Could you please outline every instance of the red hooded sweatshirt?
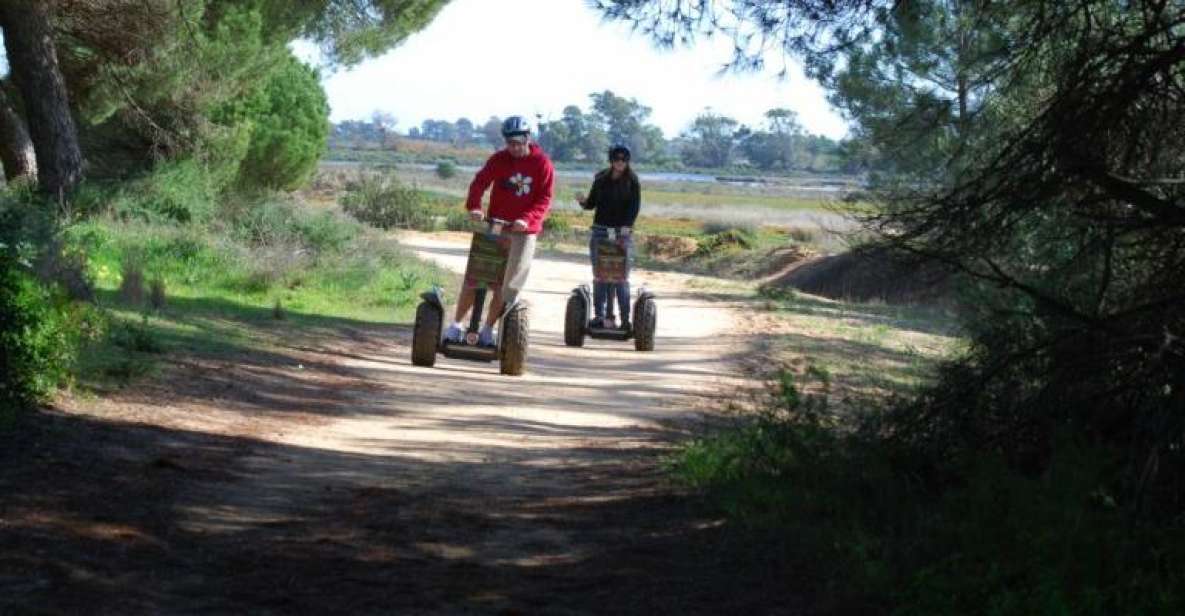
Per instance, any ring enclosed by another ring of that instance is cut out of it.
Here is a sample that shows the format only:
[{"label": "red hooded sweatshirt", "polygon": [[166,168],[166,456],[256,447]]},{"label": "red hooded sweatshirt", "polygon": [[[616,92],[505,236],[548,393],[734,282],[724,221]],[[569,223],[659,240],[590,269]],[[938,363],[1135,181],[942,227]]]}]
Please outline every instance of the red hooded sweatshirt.
[{"label": "red hooded sweatshirt", "polygon": [[492,155],[470,184],[466,208],[470,210],[480,210],[482,196],[487,188],[493,185],[490,201],[489,216],[512,222],[523,218],[527,223],[527,233],[536,234],[540,232],[550,207],[553,194],[554,168],[546,154],[535,144],[531,142],[529,155],[515,159],[507,150],[501,150]]}]

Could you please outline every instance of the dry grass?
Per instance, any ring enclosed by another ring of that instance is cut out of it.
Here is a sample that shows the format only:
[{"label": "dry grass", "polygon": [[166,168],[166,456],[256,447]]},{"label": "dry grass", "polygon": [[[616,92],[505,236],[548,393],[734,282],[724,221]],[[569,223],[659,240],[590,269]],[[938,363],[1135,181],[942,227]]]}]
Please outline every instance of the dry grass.
[{"label": "dry grass", "polygon": [[841,302],[795,292],[787,292],[767,299],[763,311],[747,315],[753,329],[760,332],[768,364],[786,366],[800,374],[811,368],[826,374],[830,380],[832,403],[850,407],[896,395],[906,394],[928,381],[936,361],[960,349],[955,317],[940,309],[921,306],[893,306],[882,303]]}]

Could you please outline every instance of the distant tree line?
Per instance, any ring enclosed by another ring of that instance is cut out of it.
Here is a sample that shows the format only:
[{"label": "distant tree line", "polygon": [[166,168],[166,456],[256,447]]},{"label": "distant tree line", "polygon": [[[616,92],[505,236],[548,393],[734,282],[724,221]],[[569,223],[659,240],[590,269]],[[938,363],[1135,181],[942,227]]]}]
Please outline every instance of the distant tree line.
[{"label": "distant tree line", "polygon": [[[763,125],[751,127],[709,109],[702,111],[683,133],[669,140],[658,126],[648,123],[652,110],[635,99],[622,97],[606,90],[589,94],[590,104],[586,111],[577,105],[566,105],[558,119],[538,122],[537,135],[539,142],[554,160],[561,162],[602,161],[611,144],[621,143],[629,146],[637,163],[711,168],[749,166],[766,171],[860,172],[868,169],[862,158],[849,154],[863,151],[851,143],[838,141],[805,131],[794,111],[782,108],[767,110]],[[463,117],[455,121],[428,119],[406,131],[406,138],[452,144],[456,146],[501,147],[500,118],[491,116],[482,125]],[[399,138],[394,117],[384,112],[375,112],[370,120],[347,120],[334,125],[330,141],[331,148],[359,148],[365,144],[393,147]]]}]

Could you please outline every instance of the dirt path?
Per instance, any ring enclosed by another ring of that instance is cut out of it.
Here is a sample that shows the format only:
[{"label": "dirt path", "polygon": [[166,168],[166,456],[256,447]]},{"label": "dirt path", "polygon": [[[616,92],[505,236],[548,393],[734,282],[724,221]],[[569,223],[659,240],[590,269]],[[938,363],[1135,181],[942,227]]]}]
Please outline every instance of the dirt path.
[{"label": "dirt path", "polygon": [[[662,478],[659,456],[707,400],[738,386],[734,360],[743,348],[728,306],[695,298],[682,275],[636,272],[660,297],[656,352],[636,353],[629,344],[594,340],[581,350],[562,346],[562,314],[568,291],[587,277],[588,264],[581,258],[537,257],[525,297],[532,303],[529,373],[521,378],[499,376],[496,365],[442,359],[431,370],[410,365],[407,328],[357,328],[321,345],[248,365],[197,363],[177,368],[179,380],[122,400],[69,400],[16,443],[0,443],[17,468],[0,478],[0,536],[0,607],[116,613],[240,612],[487,613],[795,612],[800,602],[769,583],[774,570],[744,556]],[[467,249],[463,237],[410,234],[400,239],[422,256],[459,271]]]}]

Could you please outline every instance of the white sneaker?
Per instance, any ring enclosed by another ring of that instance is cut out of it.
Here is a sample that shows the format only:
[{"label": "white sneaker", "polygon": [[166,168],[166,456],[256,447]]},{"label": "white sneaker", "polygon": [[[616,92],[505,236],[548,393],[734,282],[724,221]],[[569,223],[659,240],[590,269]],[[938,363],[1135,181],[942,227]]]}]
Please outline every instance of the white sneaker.
[{"label": "white sneaker", "polygon": [[447,329],[444,335],[445,340],[452,343],[458,343],[462,342],[464,334],[463,326],[458,322],[450,325]]},{"label": "white sneaker", "polygon": [[488,347],[496,346],[496,340],[492,329],[488,324],[480,329],[478,345]]}]

